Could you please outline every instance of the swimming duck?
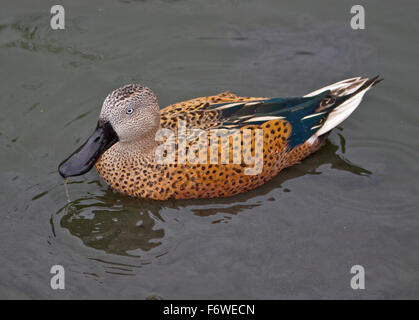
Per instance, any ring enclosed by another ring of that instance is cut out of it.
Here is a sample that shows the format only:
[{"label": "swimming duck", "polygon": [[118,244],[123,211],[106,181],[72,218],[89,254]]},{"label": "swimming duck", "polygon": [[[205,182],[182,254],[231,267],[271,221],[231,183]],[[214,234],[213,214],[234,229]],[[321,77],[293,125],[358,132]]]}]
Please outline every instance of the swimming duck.
[{"label": "swimming duck", "polygon": [[[357,77],[338,82],[310,93],[302,97],[282,98],[243,97],[227,92],[212,96],[202,97],[174,104],[160,110],[156,95],[147,87],[135,84],[126,85],[110,93],[104,101],[95,131],[81,147],[59,165],[59,173],[64,178],[81,175],[87,172],[95,165],[100,176],[115,190],[134,197],[162,200],[170,199],[211,198],[232,196],[258,187],[273,178],[284,168],[296,164],[322,147],[329,132],[343,121],[357,108],[366,92],[382,79]],[[184,135],[197,129],[199,134],[191,138]],[[162,149],[169,140],[172,144]],[[211,140],[215,132],[216,138]]]}]

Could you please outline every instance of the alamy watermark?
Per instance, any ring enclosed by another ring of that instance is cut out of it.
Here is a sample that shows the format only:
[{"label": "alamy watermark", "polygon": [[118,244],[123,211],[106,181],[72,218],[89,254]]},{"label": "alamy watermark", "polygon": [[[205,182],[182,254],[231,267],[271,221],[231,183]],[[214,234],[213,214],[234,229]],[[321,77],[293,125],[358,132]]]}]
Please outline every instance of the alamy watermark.
[{"label": "alamy watermark", "polygon": [[155,149],[155,161],[159,164],[183,164],[187,163],[192,164],[241,164],[248,165],[243,172],[247,175],[256,175],[261,173],[263,168],[263,129],[259,128],[231,129],[222,128],[206,130],[195,128],[187,128],[186,121],[178,121],[177,131],[166,128],[161,129],[156,133],[155,140],[162,143]]},{"label": "alamy watermark", "polygon": [[351,278],[350,285],[353,290],[361,290],[365,289],[365,270],[363,266],[361,265],[355,265],[351,267],[350,273],[355,275]]},{"label": "alamy watermark", "polygon": [[352,5],[350,12],[355,15],[353,15],[350,21],[351,28],[354,30],[363,29],[361,30],[365,29],[365,10],[363,6],[361,5],[354,5],[353,7]]},{"label": "alamy watermark", "polygon": [[57,289],[64,290],[65,288],[65,271],[63,266],[61,265],[53,265],[50,270],[50,273],[53,274],[50,281],[50,285],[53,290],[59,290]]},{"label": "alamy watermark", "polygon": [[50,21],[50,25],[53,30],[61,30],[65,29],[65,10],[63,6],[61,5],[53,5],[50,10],[50,13],[54,16],[52,16]]}]

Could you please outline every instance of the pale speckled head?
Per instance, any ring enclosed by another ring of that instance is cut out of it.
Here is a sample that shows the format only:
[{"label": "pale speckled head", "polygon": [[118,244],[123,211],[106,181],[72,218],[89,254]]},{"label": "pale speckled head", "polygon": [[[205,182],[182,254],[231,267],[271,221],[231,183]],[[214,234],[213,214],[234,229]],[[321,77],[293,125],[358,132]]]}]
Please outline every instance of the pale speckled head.
[{"label": "pale speckled head", "polygon": [[117,134],[120,142],[130,142],[136,140],[140,140],[144,135],[153,134],[158,130],[160,122],[160,111],[156,95],[147,87],[136,84],[130,84],[117,89],[110,93],[106,98],[103,103],[102,109],[99,117],[100,121],[109,122]]},{"label": "pale speckled head", "polygon": [[64,177],[77,176],[85,173],[89,171],[104,152],[118,142],[122,143],[126,147],[132,145],[145,147],[151,141],[153,141],[160,124],[160,112],[156,96],[149,88],[135,84],[131,84],[118,89],[109,94],[104,101],[96,129],[83,145],[59,165],[59,173]]}]

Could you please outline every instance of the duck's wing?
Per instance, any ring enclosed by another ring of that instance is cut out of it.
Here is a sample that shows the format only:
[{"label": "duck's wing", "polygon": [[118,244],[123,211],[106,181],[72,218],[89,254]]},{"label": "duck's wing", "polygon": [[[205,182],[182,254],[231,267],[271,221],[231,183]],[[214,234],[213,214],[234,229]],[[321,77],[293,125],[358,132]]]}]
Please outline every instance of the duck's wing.
[{"label": "duck's wing", "polygon": [[[211,128],[214,124],[212,120],[211,106],[228,103],[244,102],[268,99],[261,97],[242,97],[229,92],[223,92],[216,95],[196,98],[170,105],[161,110],[161,127],[166,128],[175,128],[178,120],[186,120],[188,125],[188,126],[201,124],[203,128]],[[201,118],[199,122],[194,119]]]},{"label": "duck's wing", "polygon": [[235,94],[227,91],[211,96],[200,97],[184,101],[173,104],[166,107],[161,110],[162,115],[180,113],[205,109],[207,104],[211,105],[216,104],[225,103],[240,102],[256,100],[263,99],[268,99],[263,97],[248,97],[238,96]]},{"label": "duck's wing", "polygon": [[221,128],[234,129],[249,126],[259,126],[271,121],[284,121],[290,124],[292,132],[288,139],[288,144],[291,148],[304,142],[316,133],[323,134],[328,132],[345,119],[359,104],[365,92],[378,82],[378,76],[371,79],[356,78],[345,80],[302,97],[280,98],[249,98],[226,94],[224,100],[216,101],[224,98],[220,96],[206,97],[191,100],[170,106],[162,110],[161,126],[165,128],[176,128],[179,120],[185,121],[187,127],[204,129]]},{"label": "duck's wing", "polygon": [[[170,106],[162,110],[161,115],[161,126],[165,128],[176,129],[180,121],[184,121],[188,128],[210,129],[217,128],[233,129],[251,126],[258,126],[269,121],[276,120],[289,121],[293,127],[295,122],[308,115],[314,113],[314,111],[329,94],[330,90],[312,97],[278,98],[252,98],[236,97],[244,100],[230,99],[226,102],[216,103],[212,103],[204,98],[199,98],[182,103]],[[319,119],[315,117],[310,121],[306,121],[305,127],[310,127],[317,123]],[[302,130],[298,130],[298,132],[293,129],[293,133],[300,134]],[[301,139],[307,138],[311,135],[307,133]]]}]

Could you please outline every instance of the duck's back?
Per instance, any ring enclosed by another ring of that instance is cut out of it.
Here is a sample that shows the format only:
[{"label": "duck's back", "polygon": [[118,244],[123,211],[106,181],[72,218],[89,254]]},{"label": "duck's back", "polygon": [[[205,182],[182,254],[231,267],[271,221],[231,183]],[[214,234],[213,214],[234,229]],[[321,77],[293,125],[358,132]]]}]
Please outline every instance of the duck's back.
[{"label": "duck's back", "polygon": [[[163,109],[161,113],[161,127],[175,130],[179,130],[178,124],[184,122],[188,128],[199,128],[207,131],[207,144],[199,146],[199,152],[207,152],[207,163],[192,164],[188,162],[184,164],[179,164],[176,157],[176,164],[168,165],[167,169],[170,175],[168,187],[169,191],[157,197],[182,198],[213,198],[230,196],[256,188],[274,177],[284,168],[294,164],[320,148],[324,139],[317,140],[312,144],[301,143],[290,150],[288,146],[289,139],[292,133],[292,125],[284,118],[274,114],[281,108],[302,102],[301,98],[279,99],[271,99],[260,97],[241,97],[224,91],[218,95],[198,98],[171,105]],[[220,138],[216,160],[210,156],[210,130],[215,132],[217,130],[239,130],[241,161],[233,163],[234,154],[234,139],[231,131],[227,132],[232,138],[223,145]],[[256,166],[248,159],[255,159],[260,156],[262,164],[260,170],[255,169],[258,174],[250,173],[246,170]],[[228,149],[229,163],[222,163],[222,150]],[[260,129],[262,148],[257,148],[256,129]],[[187,144],[187,153],[191,145]],[[261,153],[257,154],[260,149]]]}]

